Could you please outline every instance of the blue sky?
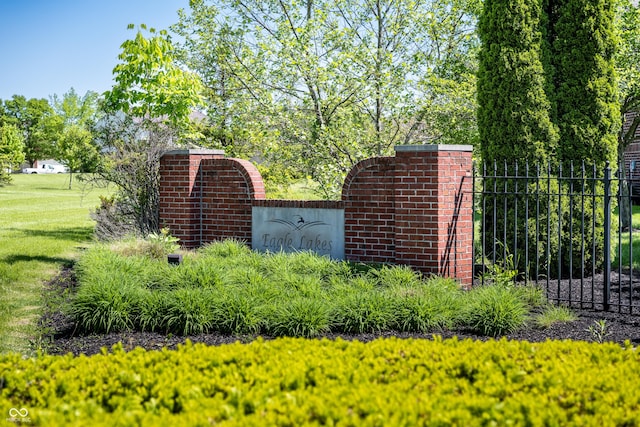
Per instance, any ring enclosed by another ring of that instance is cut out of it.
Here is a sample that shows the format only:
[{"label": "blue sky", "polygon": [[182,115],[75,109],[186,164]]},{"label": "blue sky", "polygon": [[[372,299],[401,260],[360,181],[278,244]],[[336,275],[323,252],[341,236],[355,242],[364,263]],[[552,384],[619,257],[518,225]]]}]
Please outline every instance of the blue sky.
[{"label": "blue sky", "polygon": [[31,98],[48,98],[54,94],[64,95],[72,86],[81,97],[89,90],[101,93],[110,89],[112,82],[112,70],[116,64],[122,42],[135,36],[135,30],[127,30],[128,24],[142,24],[159,29],[166,29],[170,25],[177,22],[177,11],[181,8],[188,9],[188,0],[0,0],[0,100],[9,99],[15,94]]}]

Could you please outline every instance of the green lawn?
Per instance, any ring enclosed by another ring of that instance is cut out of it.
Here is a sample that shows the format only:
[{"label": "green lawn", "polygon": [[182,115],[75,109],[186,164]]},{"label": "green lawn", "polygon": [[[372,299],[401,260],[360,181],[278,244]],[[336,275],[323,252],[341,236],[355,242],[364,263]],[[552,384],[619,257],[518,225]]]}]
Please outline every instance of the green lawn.
[{"label": "green lawn", "polygon": [[89,190],[75,180],[72,191],[68,189],[68,175],[14,175],[12,183],[0,188],[0,353],[10,351],[27,352],[32,348],[31,344],[37,335],[36,322],[41,309],[43,284],[60,270],[61,266],[72,262],[82,247],[87,245],[92,236],[93,224],[89,214],[98,205],[99,195],[106,190]]},{"label": "green lawn", "polygon": [[[631,264],[630,260],[632,260],[634,271],[640,269],[640,233],[636,231],[629,233],[629,231],[623,231],[619,233],[615,231],[612,235],[611,253],[612,261],[612,269],[620,269],[619,260],[622,259],[622,269],[628,269]],[[634,205],[632,208],[632,230],[640,230],[640,206]],[[613,218],[614,227],[618,227],[618,207],[613,212]]]}]

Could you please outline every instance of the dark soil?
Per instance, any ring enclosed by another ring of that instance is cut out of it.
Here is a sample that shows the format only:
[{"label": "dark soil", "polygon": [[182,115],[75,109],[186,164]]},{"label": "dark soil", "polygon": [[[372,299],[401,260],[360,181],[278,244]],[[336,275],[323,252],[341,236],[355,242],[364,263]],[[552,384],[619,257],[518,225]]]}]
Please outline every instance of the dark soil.
[{"label": "dark soil", "polygon": [[[69,298],[75,286],[75,279],[72,269],[65,269],[48,284],[46,291],[46,305],[44,314],[40,321],[41,327],[46,333],[43,339],[46,351],[50,354],[64,354],[68,353],[92,355],[100,352],[102,348],[110,349],[113,345],[121,342],[126,350],[140,347],[150,350],[173,348],[189,339],[192,343],[203,343],[209,345],[218,345],[236,342],[251,342],[256,336],[233,336],[218,334],[204,334],[193,336],[179,336],[145,332],[130,332],[83,335],[76,333],[76,327],[72,320],[59,311],[60,304]],[[640,315],[632,315],[608,311],[574,308],[574,312],[578,315],[578,320],[566,323],[558,323],[546,329],[536,328],[530,325],[520,330],[504,336],[510,340],[526,340],[532,342],[540,342],[548,340],[566,340],[599,341],[599,337],[589,329],[596,329],[597,322],[606,321],[604,341],[622,344],[628,340],[634,345],[640,345]],[[432,339],[433,334],[389,332],[347,335],[343,334],[327,334],[326,338],[333,339],[340,337],[347,340],[369,341],[381,337],[388,337]],[[492,338],[475,334],[464,330],[443,330],[434,333],[446,338],[456,337],[463,339],[487,340]],[[563,282],[562,287],[576,288],[575,282],[570,285]],[[266,340],[272,337],[262,336]],[[640,311],[634,308],[636,314]],[[635,280],[630,282],[635,285]]]}]

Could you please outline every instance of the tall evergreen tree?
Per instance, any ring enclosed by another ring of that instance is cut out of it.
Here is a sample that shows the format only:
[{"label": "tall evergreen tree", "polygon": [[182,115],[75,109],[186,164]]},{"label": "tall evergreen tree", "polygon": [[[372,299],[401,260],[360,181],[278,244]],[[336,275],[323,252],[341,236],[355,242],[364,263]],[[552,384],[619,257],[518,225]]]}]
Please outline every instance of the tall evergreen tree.
[{"label": "tall evergreen tree", "polygon": [[[556,115],[553,119],[558,126],[560,134],[559,159],[563,167],[563,176],[572,176],[571,165],[581,174],[582,163],[589,175],[595,166],[601,177],[608,161],[614,165],[617,159],[618,133],[620,126],[620,110],[615,65],[616,42],[614,0],[548,0],[550,57],[554,86],[549,95],[556,107]],[[575,270],[580,269],[583,263],[601,269],[604,259],[604,205],[587,197],[580,209],[571,209],[567,200],[562,227],[563,235],[559,251],[562,257],[563,270],[566,275],[571,267]],[[579,194],[603,194],[603,185],[598,182],[583,181],[581,185],[565,183],[560,192],[567,194],[573,191],[575,197]],[[586,235],[581,235],[583,223],[592,231]],[[585,258],[580,260],[583,247],[585,251]]]},{"label": "tall evergreen tree", "polygon": [[[617,132],[620,122],[614,63],[616,40],[614,29],[614,8],[611,0],[487,0],[479,24],[479,33],[482,43],[478,81],[478,120],[482,158],[485,163],[513,164],[524,159],[550,165],[552,174],[564,165],[566,177],[571,162],[576,161],[581,169],[583,160],[589,171],[593,165],[602,171],[606,163],[616,159]],[[601,267],[604,243],[602,237],[603,209],[588,201],[579,210],[571,209],[569,197],[557,197],[569,191],[603,192],[598,186],[590,184],[577,188],[548,177],[546,187],[548,205],[538,211],[540,198],[536,199],[537,235],[529,229],[524,233],[522,216],[532,218],[522,207],[522,197],[509,196],[488,208],[484,215],[490,214],[493,222],[485,232],[489,237],[485,250],[495,250],[496,241],[515,252],[520,268],[525,269],[517,253],[523,254],[524,237],[529,237],[531,246],[542,240],[546,242],[546,258],[561,256],[562,262],[549,264],[548,274],[563,275],[580,266],[574,255],[587,248],[587,262]],[[579,233],[582,223],[588,223],[592,232],[588,237]],[[510,193],[513,182],[497,187]],[[534,256],[541,258],[539,250]]]},{"label": "tall evergreen tree", "polygon": [[[496,168],[497,175],[513,175],[516,163],[520,162],[520,171],[524,171],[527,161],[533,167],[555,158],[558,141],[558,132],[551,120],[551,104],[547,96],[547,82],[543,56],[546,52],[543,23],[545,19],[542,1],[520,0],[486,0],[479,22],[478,30],[482,45],[479,58],[478,87],[478,121],[481,157],[491,175]],[[510,197],[507,202],[503,197],[490,194],[482,201],[485,219],[483,223],[484,241],[484,255],[498,262],[506,262],[510,255],[522,270],[527,259],[533,257],[539,257],[543,246],[526,243],[543,240],[534,233],[546,234],[546,229],[525,228],[529,218],[545,215],[545,207],[540,211],[534,204],[528,205],[524,197]],[[515,190],[515,182],[498,179],[484,179],[485,189],[511,192]]]},{"label": "tall evergreen tree", "polygon": [[557,130],[550,120],[551,108],[545,89],[546,81],[542,58],[544,41],[542,21],[544,17],[541,1],[536,0],[486,0],[479,22],[478,29],[482,45],[479,58],[478,85],[478,122],[482,160],[488,164],[527,159],[533,163],[545,161],[556,153],[558,140]]},{"label": "tall evergreen tree", "polygon": [[549,94],[557,108],[557,115],[554,119],[560,131],[560,148],[559,157],[566,166],[570,161],[584,160],[588,166],[594,165],[601,170],[607,161],[615,162],[617,155],[617,136],[620,124],[619,102],[614,57],[616,46],[616,39],[614,25],[615,12],[612,0],[574,0],[566,1],[550,0],[549,10],[551,17],[549,24],[553,29],[548,33],[553,37],[550,42],[552,52],[550,56],[555,74],[554,90]]}]

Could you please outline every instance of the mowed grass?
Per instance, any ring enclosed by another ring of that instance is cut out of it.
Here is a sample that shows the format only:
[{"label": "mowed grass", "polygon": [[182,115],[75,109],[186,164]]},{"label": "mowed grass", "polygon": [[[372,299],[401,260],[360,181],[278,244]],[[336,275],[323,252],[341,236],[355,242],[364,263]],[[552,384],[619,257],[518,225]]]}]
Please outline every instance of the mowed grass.
[{"label": "mowed grass", "polygon": [[82,184],[74,179],[73,190],[68,189],[68,175],[19,175],[13,175],[13,183],[0,188],[0,353],[11,351],[28,352],[37,336],[37,319],[41,311],[43,285],[65,265],[73,262],[81,249],[92,239],[93,223],[89,214],[98,204],[100,193],[106,190],[88,190]]},{"label": "mowed grass", "polygon": [[[640,229],[640,205],[632,205],[632,231],[626,230],[613,233],[611,246],[612,268],[617,269],[621,268],[625,270],[632,266],[634,270],[640,269],[640,232],[636,231]],[[614,227],[618,227],[618,209],[617,206],[612,215]]]}]

